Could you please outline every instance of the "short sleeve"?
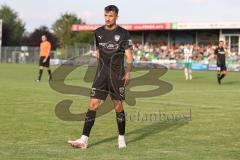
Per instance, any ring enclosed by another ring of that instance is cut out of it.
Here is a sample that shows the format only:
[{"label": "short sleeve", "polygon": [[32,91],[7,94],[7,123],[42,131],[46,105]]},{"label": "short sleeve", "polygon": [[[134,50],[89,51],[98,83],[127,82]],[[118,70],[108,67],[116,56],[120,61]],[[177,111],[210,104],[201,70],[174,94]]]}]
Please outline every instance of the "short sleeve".
[{"label": "short sleeve", "polygon": [[214,51],[215,56],[217,53],[218,55],[218,49],[217,47]]},{"label": "short sleeve", "polygon": [[95,36],[96,48],[99,49],[99,41],[98,40],[96,30],[95,32]]},{"label": "short sleeve", "polygon": [[130,34],[127,30],[125,34],[124,42],[123,45],[124,43],[123,47],[125,50],[128,49],[132,49],[133,47],[133,46]]},{"label": "short sleeve", "polygon": [[49,51],[50,49],[50,52],[52,47],[50,41],[48,44]]}]

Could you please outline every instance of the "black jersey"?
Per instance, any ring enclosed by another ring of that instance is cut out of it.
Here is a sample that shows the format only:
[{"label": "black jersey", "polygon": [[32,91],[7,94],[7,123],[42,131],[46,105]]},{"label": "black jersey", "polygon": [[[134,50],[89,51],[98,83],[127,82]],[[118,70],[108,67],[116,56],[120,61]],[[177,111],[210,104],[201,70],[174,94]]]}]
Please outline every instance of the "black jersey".
[{"label": "black jersey", "polygon": [[225,64],[225,51],[223,47],[217,47],[215,50],[215,55],[217,55],[217,64]]},{"label": "black jersey", "polygon": [[[124,56],[125,50],[132,47],[132,43],[130,37],[130,35],[128,31],[119,26],[118,26],[113,30],[108,30],[103,26],[95,30],[95,32],[96,46],[99,51],[99,59],[98,72],[105,72],[102,74],[108,74],[115,77],[115,76],[122,77],[124,73]],[[97,74],[101,74],[103,73],[99,73]]]}]

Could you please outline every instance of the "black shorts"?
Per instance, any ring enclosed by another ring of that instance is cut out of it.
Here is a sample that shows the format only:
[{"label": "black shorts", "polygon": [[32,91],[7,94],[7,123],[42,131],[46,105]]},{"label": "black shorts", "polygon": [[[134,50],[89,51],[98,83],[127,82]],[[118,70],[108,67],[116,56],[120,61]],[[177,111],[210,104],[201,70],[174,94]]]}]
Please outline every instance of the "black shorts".
[{"label": "black shorts", "polygon": [[113,100],[125,100],[125,91],[124,80],[118,79],[114,79],[108,78],[110,77],[105,75],[101,75],[96,77],[94,83],[93,81],[92,89],[90,97],[93,98],[103,100],[105,100],[107,97],[109,93],[111,98]]},{"label": "black shorts", "polygon": [[218,70],[222,71],[226,71],[227,69],[226,65],[224,64],[226,63],[219,63],[217,64]]},{"label": "black shorts", "polygon": [[39,66],[48,67],[49,67],[50,61],[50,55],[47,59],[46,62],[43,62],[45,58],[45,56],[41,56],[39,60]]}]

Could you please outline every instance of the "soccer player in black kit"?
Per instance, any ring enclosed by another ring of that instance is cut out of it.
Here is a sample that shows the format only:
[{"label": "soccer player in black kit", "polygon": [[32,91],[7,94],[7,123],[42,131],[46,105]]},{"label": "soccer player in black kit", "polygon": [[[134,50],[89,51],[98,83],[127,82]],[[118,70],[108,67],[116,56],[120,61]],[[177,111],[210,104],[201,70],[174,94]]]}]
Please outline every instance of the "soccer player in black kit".
[{"label": "soccer player in black kit", "polygon": [[[118,138],[118,148],[126,148],[125,136],[125,115],[123,107],[124,94],[125,86],[129,83],[130,77],[130,73],[133,59],[132,54],[132,43],[129,32],[116,24],[116,21],[118,17],[118,9],[115,5],[110,5],[105,8],[104,12],[105,20],[105,25],[95,30],[95,34],[96,44],[97,49],[96,53],[96,57],[98,61],[98,67],[94,81],[92,87],[92,91],[90,97],[88,110],[86,114],[82,135],[80,139],[74,140],[69,140],[68,143],[73,147],[82,149],[86,149],[88,145],[88,141],[91,129],[95,121],[96,111],[100,105],[101,100],[105,100],[108,95],[109,94],[113,102],[116,114],[116,119],[119,133]],[[124,62],[125,56],[127,65],[125,71]]]},{"label": "soccer player in black kit", "polygon": [[217,76],[218,83],[221,84],[221,80],[225,77],[227,73],[227,69],[225,61],[226,61],[227,50],[226,49],[224,45],[224,41],[219,41],[219,45],[215,50],[215,55],[217,59],[217,67],[218,71]]}]

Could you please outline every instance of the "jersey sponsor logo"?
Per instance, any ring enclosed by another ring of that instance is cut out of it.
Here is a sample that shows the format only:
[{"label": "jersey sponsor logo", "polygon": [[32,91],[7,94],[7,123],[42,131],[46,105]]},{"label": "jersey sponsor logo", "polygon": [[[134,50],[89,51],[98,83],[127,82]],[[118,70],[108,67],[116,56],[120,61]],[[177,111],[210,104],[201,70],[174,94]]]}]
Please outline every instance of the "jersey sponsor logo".
[{"label": "jersey sponsor logo", "polygon": [[120,39],[120,35],[115,35],[114,37],[115,41],[119,41]]},{"label": "jersey sponsor logo", "polygon": [[100,35],[98,37],[100,40],[104,37]]},{"label": "jersey sponsor logo", "polygon": [[220,50],[218,50],[218,53],[221,54],[225,54],[225,52]]},{"label": "jersey sponsor logo", "polygon": [[100,46],[105,49],[112,50],[117,50],[119,48],[119,44],[117,44],[113,42],[108,42],[106,43],[99,43],[99,47]]}]

